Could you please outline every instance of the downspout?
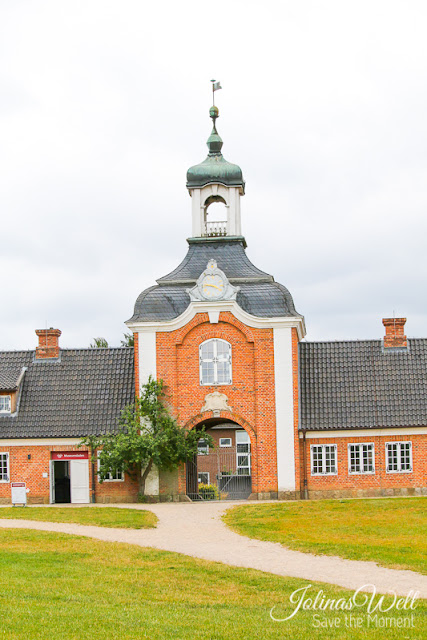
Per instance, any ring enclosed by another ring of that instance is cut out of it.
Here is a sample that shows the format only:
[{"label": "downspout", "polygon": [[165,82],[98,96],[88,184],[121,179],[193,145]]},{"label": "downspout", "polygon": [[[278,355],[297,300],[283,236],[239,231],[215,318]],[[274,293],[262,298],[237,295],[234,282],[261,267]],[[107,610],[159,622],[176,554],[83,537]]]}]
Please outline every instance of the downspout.
[{"label": "downspout", "polygon": [[309,499],[308,492],[307,476],[306,461],[306,432],[305,428],[302,432],[303,436],[302,441],[303,439],[303,475],[302,473],[303,480],[303,497],[304,501]]},{"label": "downspout", "polygon": [[95,472],[96,474],[94,457],[95,455],[95,449],[91,446],[90,450],[91,458],[92,479],[91,494],[91,503],[95,504],[96,502],[96,491]]}]

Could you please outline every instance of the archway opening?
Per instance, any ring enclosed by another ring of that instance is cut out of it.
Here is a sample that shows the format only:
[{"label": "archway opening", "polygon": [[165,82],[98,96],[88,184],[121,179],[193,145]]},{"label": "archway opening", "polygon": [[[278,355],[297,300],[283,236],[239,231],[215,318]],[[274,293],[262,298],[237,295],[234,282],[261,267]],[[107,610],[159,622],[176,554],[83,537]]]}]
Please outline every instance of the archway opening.
[{"label": "archway opening", "polygon": [[252,487],[251,444],[249,434],[238,424],[232,420],[217,418],[211,418],[193,428],[200,430],[204,425],[206,431],[212,438],[214,446],[209,446],[208,442],[201,437],[199,441],[198,452],[186,465],[186,482],[187,494],[193,501],[218,500],[245,500],[252,494]]},{"label": "archway opening", "polygon": [[206,236],[223,236],[227,235],[228,208],[225,201],[221,196],[215,195],[208,198],[205,203],[205,218]]}]

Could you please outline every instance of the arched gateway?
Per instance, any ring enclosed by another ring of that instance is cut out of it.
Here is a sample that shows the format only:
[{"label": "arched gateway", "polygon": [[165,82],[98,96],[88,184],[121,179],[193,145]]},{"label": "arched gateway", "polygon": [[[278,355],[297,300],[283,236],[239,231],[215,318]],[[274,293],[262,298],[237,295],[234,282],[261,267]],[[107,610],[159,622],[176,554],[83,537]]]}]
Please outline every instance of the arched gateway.
[{"label": "arched gateway", "polygon": [[246,499],[252,494],[252,471],[251,444],[249,434],[236,422],[229,420],[212,419],[199,425],[195,428],[205,427],[205,432],[211,436],[214,443],[213,448],[202,437],[199,441],[198,452],[186,465],[186,493],[189,498],[196,501],[209,500],[227,500]]}]

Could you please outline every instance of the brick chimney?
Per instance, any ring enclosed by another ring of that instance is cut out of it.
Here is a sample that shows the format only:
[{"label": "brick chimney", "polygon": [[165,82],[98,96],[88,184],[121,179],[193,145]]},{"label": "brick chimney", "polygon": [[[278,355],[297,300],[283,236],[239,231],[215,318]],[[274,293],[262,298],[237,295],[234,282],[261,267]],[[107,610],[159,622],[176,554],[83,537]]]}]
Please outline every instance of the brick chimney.
[{"label": "brick chimney", "polygon": [[59,337],[62,332],[58,329],[49,328],[49,329],[36,330],[35,332],[39,339],[39,344],[36,350],[35,355],[36,359],[55,359],[59,357]]},{"label": "brick chimney", "polygon": [[407,338],[404,332],[404,326],[406,322],[406,318],[384,318],[382,321],[386,329],[386,333],[384,337],[384,348],[407,348]]}]

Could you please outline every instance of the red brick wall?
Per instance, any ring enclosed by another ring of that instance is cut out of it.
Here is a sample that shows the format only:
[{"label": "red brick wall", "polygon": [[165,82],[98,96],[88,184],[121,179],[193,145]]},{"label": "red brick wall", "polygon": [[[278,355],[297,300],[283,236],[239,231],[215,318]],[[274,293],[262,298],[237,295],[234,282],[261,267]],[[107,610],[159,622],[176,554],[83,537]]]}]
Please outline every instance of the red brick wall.
[{"label": "red brick wall", "polygon": [[[13,446],[9,447],[0,445],[0,453],[9,452],[10,483],[0,482],[0,503],[10,503],[11,497],[11,489],[10,482],[26,482],[29,491],[28,496],[28,503],[49,503],[50,499],[50,463],[52,451],[77,451],[86,450],[85,446],[80,448],[74,445],[67,445]],[[136,501],[138,492],[138,483],[126,475],[125,482],[105,482],[101,484],[96,478],[96,497],[98,502],[127,502]],[[92,477],[92,465],[89,459],[89,492],[91,497]],[[48,474],[48,478],[43,478],[43,472]],[[31,455],[30,461],[27,456]]]},{"label": "red brick wall", "polygon": [[[157,337],[157,376],[165,381],[167,397],[181,424],[192,428],[205,419],[212,417],[212,412],[200,414],[207,394],[218,391],[227,395],[231,412],[221,412],[221,417],[234,420],[248,432],[251,439],[252,461],[252,489],[254,493],[277,491],[277,466],[274,381],[274,349],[272,329],[254,329],[245,326],[229,312],[221,312],[219,324],[210,324],[207,313],[199,313],[184,327],[172,332],[158,332]],[[201,386],[199,379],[199,344],[210,338],[226,339],[232,346],[232,385]],[[179,491],[185,493],[185,473],[181,472]]]},{"label": "red brick wall", "polygon": [[[363,491],[366,495],[393,494],[396,490],[426,487],[427,469],[427,435],[415,435],[371,436],[367,435],[362,437],[328,438],[306,439],[306,468],[308,489],[311,497],[316,497],[316,492],[349,491],[351,495],[357,495]],[[413,472],[391,473],[386,473],[386,455],[385,444],[394,441],[412,441]],[[338,471],[336,475],[311,476],[311,455],[310,446],[316,444],[337,444]],[[374,443],[375,463],[375,474],[348,474],[348,443]]]}]

